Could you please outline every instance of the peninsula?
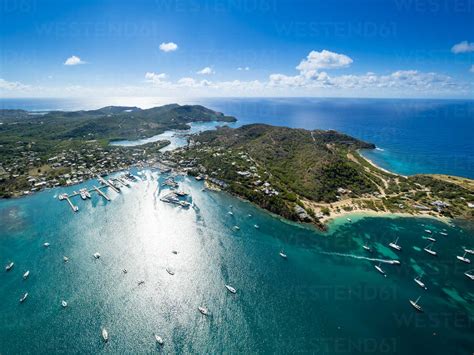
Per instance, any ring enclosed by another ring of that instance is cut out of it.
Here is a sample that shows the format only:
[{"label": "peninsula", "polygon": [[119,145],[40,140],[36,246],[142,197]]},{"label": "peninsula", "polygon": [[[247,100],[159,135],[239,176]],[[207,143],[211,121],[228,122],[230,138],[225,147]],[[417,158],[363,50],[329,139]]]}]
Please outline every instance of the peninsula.
[{"label": "peninsula", "polygon": [[474,180],[440,175],[416,175],[407,177],[391,173],[379,168],[367,160],[358,151],[362,149],[375,149],[374,145],[335,131],[295,129],[258,124],[252,124],[235,129],[224,127],[214,131],[207,131],[191,137],[189,146],[170,153],[168,158],[191,175],[206,178],[209,187],[225,190],[252,202],[269,211],[290,220],[313,223],[323,229],[327,220],[335,216],[356,212],[396,213],[474,219]]}]

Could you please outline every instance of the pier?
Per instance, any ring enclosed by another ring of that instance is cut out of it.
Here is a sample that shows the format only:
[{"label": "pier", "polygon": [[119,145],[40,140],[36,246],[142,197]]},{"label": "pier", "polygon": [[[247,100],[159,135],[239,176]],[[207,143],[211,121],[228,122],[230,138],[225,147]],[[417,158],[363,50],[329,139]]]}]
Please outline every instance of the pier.
[{"label": "pier", "polygon": [[58,198],[60,201],[65,200],[67,201],[73,211],[76,212],[79,210],[78,206],[75,206],[71,200],[71,198],[76,196],[81,195],[81,191],[84,192],[84,191],[88,192],[87,197],[83,199],[91,198],[90,193],[93,192],[97,192],[98,195],[102,197],[107,201],[112,201],[101,189],[110,188],[117,193],[121,192],[120,188],[113,183],[114,182],[123,186],[130,188],[133,186],[129,183],[136,180],[135,176],[129,173],[129,176],[115,178],[117,179],[107,180],[97,174],[97,179],[101,185],[98,187],[94,185],[90,190],[86,188],[75,191],[71,194],[64,193],[59,195]]}]

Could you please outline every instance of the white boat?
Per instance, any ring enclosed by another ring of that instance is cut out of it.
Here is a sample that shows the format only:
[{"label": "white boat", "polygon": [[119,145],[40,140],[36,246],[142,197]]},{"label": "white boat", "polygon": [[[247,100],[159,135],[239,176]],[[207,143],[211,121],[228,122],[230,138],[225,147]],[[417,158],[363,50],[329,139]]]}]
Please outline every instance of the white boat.
[{"label": "white boat", "polygon": [[434,256],[437,256],[437,252],[432,250],[431,248],[433,244],[432,242],[431,244],[430,244],[423,249],[426,252]]},{"label": "white boat", "polygon": [[418,305],[418,301],[420,300],[421,296],[419,296],[416,300],[416,301],[409,300],[410,303],[417,311],[422,312],[423,312],[422,306]]},{"label": "white boat", "polygon": [[470,263],[470,259],[469,259],[465,257],[467,253],[468,252],[464,252],[463,256],[456,256],[457,259],[461,261],[469,264]]},{"label": "white boat", "polygon": [[236,225],[236,226],[233,227],[234,230],[240,230],[240,227]]},{"label": "white boat", "polygon": [[395,260],[390,260],[389,263],[393,265],[401,265],[400,261],[398,260],[397,260],[393,259]]},{"label": "white boat", "polygon": [[80,190],[80,195],[83,200],[86,200],[87,198],[87,197],[83,190]]},{"label": "white boat", "polygon": [[171,268],[167,267],[166,270],[170,275],[174,275],[175,273]]},{"label": "white boat", "polygon": [[63,260],[64,262],[68,262],[69,260],[70,259],[66,256],[63,256]]},{"label": "white boat", "polygon": [[255,229],[259,229],[260,228],[259,225],[255,224],[254,227]]},{"label": "white boat", "polygon": [[68,304],[65,300],[62,300],[61,303],[62,307],[65,308],[69,305]]},{"label": "white boat", "polygon": [[234,294],[236,293],[236,289],[233,287],[229,285],[225,285],[226,289],[230,292]]},{"label": "white boat", "polygon": [[386,277],[385,271],[381,268],[381,263],[378,264],[380,265],[376,265],[374,266],[376,270]]},{"label": "white boat", "polygon": [[28,271],[26,271],[23,275],[23,279],[27,279],[30,273],[29,269]]},{"label": "white boat", "polygon": [[90,199],[91,197],[91,196],[88,190],[86,189],[84,189],[84,193],[86,197]]},{"label": "white boat", "polygon": [[440,232],[439,234],[444,236],[448,236],[449,235],[445,232]]},{"label": "white boat", "polygon": [[95,259],[99,259],[101,257],[100,253],[97,252],[93,254],[93,255]]},{"label": "white boat", "polygon": [[127,269],[122,269],[122,272],[125,274],[127,274],[128,270],[127,272]]},{"label": "white boat", "polygon": [[352,219],[351,218],[347,218],[348,223],[349,222],[352,222]]},{"label": "white boat", "polygon": [[396,250],[399,251],[403,248],[397,244],[399,239],[398,236],[395,241],[390,243],[389,244],[389,245],[391,248]]},{"label": "white boat", "polygon": [[28,292],[26,293],[20,298],[19,302],[22,303],[25,301],[28,296]]},{"label": "white boat", "polygon": [[45,247],[49,247],[50,245],[51,244],[47,242],[42,245]]},{"label": "white boat", "polygon": [[198,308],[199,312],[204,315],[207,316],[209,313],[207,308],[201,306],[199,307]]},{"label": "white boat", "polygon": [[287,259],[287,255],[285,254],[283,250],[279,252],[279,254],[282,258]]},{"label": "white boat", "polygon": [[464,273],[465,276],[472,280],[474,280],[474,268],[473,270],[469,270]]},{"label": "white boat", "polygon": [[428,229],[425,229],[424,231],[429,234],[432,234],[432,231]]},{"label": "white boat", "polygon": [[5,270],[8,271],[9,271],[13,268],[14,264],[14,262],[11,262],[5,266]]},{"label": "white boat", "polygon": [[436,242],[436,239],[432,237],[427,237],[426,239],[432,242]]},{"label": "white boat", "polygon": [[421,276],[418,276],[414,278],[414,281],[422,288],[426,290],[427,290],[427,288],[423,282],[421,280]]},{"label": "white boat", "polygon": [[464,249],[465,252],[470,254],[474,254],[474,250],[470,249]]},{"label": "white boat", "polygon": [[101,334],[104,341],[104,342],[108,342],[109,338],[108,331],[104,328],[102,328],[102,330]]},{"label": "white boat", "polygon": [[164,343],[163,339],[159,336],[156,334],[154,334],[155,339],[156,341],[159,345],[163,345]]},{"label": "white boat", "polygon": [[372,250],[369,246],[367,240],[363,246],[364,250],[369,251],[367,252],[372,252]]}]

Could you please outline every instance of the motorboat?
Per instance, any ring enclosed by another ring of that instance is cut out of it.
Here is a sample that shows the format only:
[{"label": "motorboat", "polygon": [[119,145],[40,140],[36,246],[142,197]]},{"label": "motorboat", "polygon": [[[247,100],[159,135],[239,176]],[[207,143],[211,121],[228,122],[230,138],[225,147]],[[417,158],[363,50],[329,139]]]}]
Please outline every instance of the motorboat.
[{"label": "motorboat", "polygon": [[474,254],[474,250],[472,249],[464,249],[465,252],[470,254]]},{"label": "motorboat", "polygon": [[346,218],[348,222],[352,222],[352,219],[350,218]]},{"label": "motorboat", "polygon": [[164,343],[163,339],[159,336],[159,335],[155,334],[154,335],[156,341],[159,345],[163,345]]},{"label": "motorboat", "polygon": [[372,252],[371,246],[370,248],[369,246],[367,240],[363,246],[364,250],[369,251],[367,252]]},{"label": "motorboat", "polygon": [[390,243],[389,242],[389,246],[393,249],[398,250],[396,251],[401,251],[402,247],[397,244],[399,239],[398,236],[395,241]]},{"label": "motorboat", "polygon": [[47,248],[48,247],[50,246],[50,243],[46,242],[42,245]]},{"label": "motorboat", "polygon": [[259,225],[255,224],[254,227],[255,229],[259,229],[260,228]]},{"label": "motorboat", "polygon": [[279,254],[282,258],[287,259],[287,254],[285,254],[283,250],[279,252]]},{"label": "motorboat", "polygon": [[226,289],[230,292],[234,294],[236,293],[236,289],[233,287],[229,285],[225,285]]},{"label": "motorboat", "polygon": [[68,304],[65,300],[62,300],[61,303],[62,307],[65,308],[69,305]]},{"label": "motorboat", "polygon": [[432,248],[433,243],[430,244],[423,249],[426,252],[434,256],[437,256],[437,252],[432,250],[431,248]]},{"label": "motorboat", "polygon": [[29,269],[28,271],[26,271],[23,275],[23,279],[25,279],[25,281],[28,277],[30,273]]},{"label": "motorboat", "polygon": [[14,266],[14,262],[10,262],[10,263],[6,265],[5,269],[6,271],[10,271],[13,267]]},{"label": "motorboat", "polygon": [[176,273],[170,268],[168,267],[167,266],[166,271],[169,273],[167,274],[173,275]]},{"label": "motorboat", "polygon": [[176,255],[179,253],[175,250],[173,250],[172,253]]},{"label": "motorboat", "polygon": [[102,330],[101,334],[104,341],[104,342],[108,342],[109,338],[109,336],[108,331],[104,328],[102,328]]},{"label": "motorboat", "polygon": [[444,232],[439,232],[439,234],[444,236],[448,236],[448,233],[447,233],[443,231]]},{"label": "motorboat", "polygon": [[127,269],[122,269],[122,272],[125,274],[127,274],[128,270],[127,272]]},{"label": "motorboat", "polygon": [[457,259],[461,261],[469,264],[470,263],[470,259],[469,259],[465,257],[467,253],[468,252],[464,252],[463,256],[456,256]]},{"label": "motorboat", "polygon": [[28,292],[27,292],[20,298],[19,302],[22,303],[25,301],[28,296]]},{"label": "motorboat", "polygon": [[95,259],[99,259],[101,257],[100,253],[97,252],[93,254],[93,255]]},{"label": "motorboat", "polygon": [[432,231],[428,229],[425,229],[424,231],[429,234],[432,234]]},{"label": "motorboat", "polygon": [[472,280],[474,280],[474,268],[473,270],[469,270],[464,273],[465,276]]},{"label": "motorboat", "polygon": [[63,256],[63,260],[64,262],[68,262],[69,260],[70,259],[66,256]]},{"label": "motorboat", "polygon": [[416,301],[409,300],[410,303],[417,311],[422,312],[423,312],[423,309],[422,308],[418,303],[421,297],[420,295],[416,300]]},{"label": "motorboat", "polygon": [[232,216],[234,215],[232,211],[228,211],[228,214]]},{"label": "motorboat", "polygon": [[204,307],[200,306],[201,307],[198,307],[199,312],[204,315],[206,316],[209,315],[208,309]]},{"label": "motorboat", "polygon": [[432,242],[436,242],[436,239],[432,237],[427,237],[426,239]]}]

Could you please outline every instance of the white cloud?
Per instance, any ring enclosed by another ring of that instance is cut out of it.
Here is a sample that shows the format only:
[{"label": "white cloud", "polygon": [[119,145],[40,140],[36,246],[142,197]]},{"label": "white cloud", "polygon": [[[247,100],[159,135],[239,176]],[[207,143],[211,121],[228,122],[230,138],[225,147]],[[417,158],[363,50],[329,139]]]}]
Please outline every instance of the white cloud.
[{"label": "white cloud", "polygon": [[146,72],[145,75],[145,80],[155,85],[161,85],[169,83],[164,79],[167,79],[167,74],[163,73],[158,73],[160,74],[153,72]]},{"label": "white cloud", "polygon": [[23,84],[19,82],[11,82],[0,78],[0,88],[1,90],[12,91],[25,91],[30,89],[32,87],[31,86]]},{"label": "white cloud", "polygon": [[463,41],[459,43],[454,45],[451,49],[451,53],[452,52],[456,54],[463,53],[474,52],[474,42]]},{"label": "white cloud", "polygon": [[240,71],[248,71],[251,69],[247,66],[245,67],[238,67],[237,70]]},{"label": "white cloud", "polygon": [[215,73],[211,67],[206,67],[201,70],[197,72],[197,74],[204,75],[210,75]]},{"label": "white cloud", "polygon": [[178,49],[178,45],[173,42],[170,42],[166,43],[164,42],[159,45],[159,48],[161,51],[168,52],[174,51]]},{"label": "white cloud", "polygon": [[83,64],[87,63],[86,62],[81,60],[78,56],[73,55],[65,60],[64,65],[71,66]]},{"label": "white cloud", "polygon": [[321,69],[334,69],[343,68],[349,66],[353,61],[351,58],[343,54],[335,53],[327,50],[323,50],[320,52],[312,51],[308,54],[307,58],[302,60],[296,69],[300,71],[300,74],[306,77],[311,77],[317,73]]}]

